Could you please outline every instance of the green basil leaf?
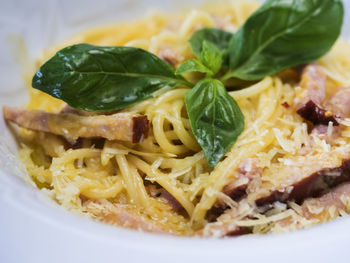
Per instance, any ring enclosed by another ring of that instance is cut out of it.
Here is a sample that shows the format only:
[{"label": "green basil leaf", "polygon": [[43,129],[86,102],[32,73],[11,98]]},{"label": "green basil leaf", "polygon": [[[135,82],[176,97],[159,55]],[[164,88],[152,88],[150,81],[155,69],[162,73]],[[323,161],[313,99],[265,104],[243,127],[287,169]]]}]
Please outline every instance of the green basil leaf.
[{"label": "green basil leaf", "polygon": [[186,93],[185,97],[185,101],[192,130],[198,142],[202,148],[207,161],[210,166],[213,167],[217,164],[236,141],[238,137],[244,129],[244,117],[239,107],[236,102],[228,93],[222,82],[214,79],[206,78],[197,83],[193,89]]},{"label": "green basil leaf", "polygon": [[157,91],[161,89],[170,89],[182,85],[193,86],[180,76],[176,76],[172,67],[167,63],[160,59],[156,56],[144,50],[131,47],[104,47],[85,44],[79,44],[64,48],[58,52],[37,71],[32,81],[32,86],[55,97],[64,101],[73,107],[89,111],[107,111],[121,109],[151,97]]},{"label": "green basil leaf", "polygon": [[223,79],[225,80],[231,77],[247,80],[256,80],[268,75],[272,75],[290,67],[313,61],[327,53],[340,35],[344,12],[342,0],[269,0],[256,11],[252,14],[231,40],[229,49],[230,55],[230,70]]},{"label": "green basil leaf", "polygon": [[222,59],[222,53],[215,44],[212,43],[204,39],[203,43],[201,55],[201,62],[208,68],[212,71],[212,72],[214,76],[220,69],[222,65],[223,60]]},{"label": "green basil leaf", "polygon": [[205,28],[195,32],[192,36],[189,41],[192,50],[197,57],[200,59],[203,48],[203,42],[206,41],[210,42],[215,45],[216,45],[219,50],[223,52],[224,51],[228,48],[229,44],[230,41],[233,35],[232,33],[220,29],[214,28]]},{"label": "green basil leaf", "polygon": [[213,75],[213,72],[199,61],[200,60],[194,59],[189,59],[180,65],[177,69],[175,73],[176,74],[178,75],[181,74],[194,71],[199,72],[205,73],[209,75]]}]

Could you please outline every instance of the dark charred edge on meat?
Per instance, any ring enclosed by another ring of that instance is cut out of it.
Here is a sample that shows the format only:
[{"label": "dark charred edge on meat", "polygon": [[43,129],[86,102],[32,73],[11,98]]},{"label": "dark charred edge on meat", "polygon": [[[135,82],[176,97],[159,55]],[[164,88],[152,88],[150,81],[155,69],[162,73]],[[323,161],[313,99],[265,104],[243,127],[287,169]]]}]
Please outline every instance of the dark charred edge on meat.
[{"label": "dark charred edge on meat", "polygon": [[[155,198],[161,198],[165,199],[166,203],[171,206],[172,210],[177,213],[182,215],[186,215],[187,213],[185,209],[182,205],[174,196],[161,186],[157,183],[152,183],[146,180],[145,183],[147,193],[151,196]],[[148,188],[152,186],[156,187],[156,191],[152,191]],[[143,178],[146,174],[139,170],[138,170],[140,174]]]},{"label": "dark charred edge on meat", "polygon": [[315,125],[320,124],[328,125],[329,122],[333,122],[334,127],[339,125],[339,123],[338,122],[330,111],[325,110],[321,108],[317,105],[311,100],[299,109],[297,111],[298,114],[306,120],[310,121],[311,122]]},{"label": "dark charred edge on meat", "polygon": [[[244,235],[249,234],[251,234],[253,229],[252,227],[236,226],[232,229],[224,234],[221,238],[228,237],[235,237]],[[204,237],[208,237],[205,235],[204,234],[204,230],[205,228],[199,230],[194,233],[194,236]],[[225,223],[224,224],[225,226]]]},{"label": "dark charred edge on meat", "polygon": [[[230,197],[233,201],[238,202],[247,196],[247,192],[246,191],[248,187],[248,184],[243,184],[233,189],[227,190],[223,189],[223,193]],[[216,203],[207,213],[206,219],[210,222],[215,222],[219,216],[223,214],[226,210],[230,208],[230,207],[223,203],[217,202]]]},{"label": "dark charred edge on meat", "polygon": [[147,117],[148,116],[135,116],[137,117],[133,117],[133,143],[137,143],[142,141],[142,140],[148,136],[149,126],[149,121]]},{"label": "dark charred edge on meat", "polygon": [[300,204],[307,198],[312,197],[318,197],[335,187],[343,183],[350,181],[350,160],[343,160],[341,167],[331,168],[326,168],[312,174],[306,178],[297,183],[293,185],[293,189],[290,193],[275,191],[268,196],[257,199],[255,202],[257,206],[263,206],[277,201],[281,202],[294,201]]},{"label": "dark charred edge on meat", "polygon": [[183,206],[179,203],[177,199],[165,189],[163,188],[161,188],[158,194],[158,197],[161,197],[165,199],[169,202],[169,204],[172,208],[172,210],[180,214],[184,214],[185,210]]},{"label": "dark charred edge on meat", "polygon": [[248,184],[243,184],[238,186],[233,189],[227,190],[224,188],[223,190],[224,194],[225,194],[231,198],[233,200],[237,202],[244,198],[247,194],[246,191],[248,187]]},{"label": "dark charred edge on meat", "polygon": [[66,150],[71,149],[73,149],[74,150],[83,148],[83,139],[79,137],[77,140],[71,141],[73,140],[68,140],[67,138],[63,136],[58,136],[65,140],[65,148]]},{"label": "dark charred edge on meat", "polygon": [[252,227],[244,227],[238,226],[236,229],[229,232],[224,236],[233,237],[244,235],[251,234],[252,232]]},{"label": "dark charred edge on meat", "polygon": [[219,205],[219,206],[215,204],[215,205],[208,210],[206,216],[206,220],[210,223],[216,222],[218,217],[220,217],[229,207],[225,205],[226,206]]}]

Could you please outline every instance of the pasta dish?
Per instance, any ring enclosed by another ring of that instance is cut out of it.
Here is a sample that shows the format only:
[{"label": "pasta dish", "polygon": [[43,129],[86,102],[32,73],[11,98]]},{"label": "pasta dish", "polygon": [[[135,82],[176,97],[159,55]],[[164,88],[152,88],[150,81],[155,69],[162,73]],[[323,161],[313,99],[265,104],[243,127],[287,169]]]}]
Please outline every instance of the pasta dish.
[{"label": "pasta dish", "polygon": [[216,237],[286,232],[322,223],[350,213],[350,44],[339,38],[343,16],[343,5],[340,0],[292,1],[268,0],[263,5],[247,1],[233,1],[214,7],[192,10],[178,15],[156,14],[134,22],[91,29],[77,35],[60,45],[45,50],[36,62],[37,71],[29,85],[30,100],[26,108],[4,107],[3,113],[19,144],[19,156],[35,184],[68,210],[111,224],[140,231],[178,235]]}]

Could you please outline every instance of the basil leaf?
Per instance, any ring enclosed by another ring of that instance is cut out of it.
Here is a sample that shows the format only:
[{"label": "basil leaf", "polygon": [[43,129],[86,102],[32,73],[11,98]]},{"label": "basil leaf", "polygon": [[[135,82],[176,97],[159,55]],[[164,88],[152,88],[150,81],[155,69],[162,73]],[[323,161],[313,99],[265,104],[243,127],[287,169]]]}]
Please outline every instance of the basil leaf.
[{"label": "basil leaf", "polygon": [[231,40],[229,48],[230,54],[230,70],[223,79],[224,80],[233,77],[245,80],[256,80],[268,75],[272,75],[290,67],[313,61],[328,52],[340,34],[344,13],[344,8],[341,0],[269,0],[256,11],[252,14]]},{"label": "basil leaf", "polygon": [[177,75],[189,72],[195,71],[205,73],[210,77],[216,74],[220,70],[222,63],[222,53],[217,47],[217,46],[206,40],[204,40],[203,43],[201,55],[200,57],[201,61],[195,59],[191,59],[186,61],[179,66],[175,73]]},{"label": "basil leaf", "polygon": [[232,33],[220,29],[214,28],[205,28],[195,32],[192,36],[189,41],[192,50],[197,57],[200,59],[203,48],[203,41],[207,41],[217,46],[218,49],[223,52],[224,51],[228,48],[229,44],[230,41],[233,35]]},{"label": "basil leaf", "polygon": [[79,44],[64,48],[58,52],[37,71],[32,81],[32,86],[55,97],[64,101],[73,107],[89,111],[107,111],[121,109],[151,97],[157,91],[164,88],[170,89],[182,85],[193,86],[180,76],[176,76],[172,67],[156,56],[144,50],[131,47],[103,47],[84,44]]},{"label": "basil leaf", "polygon": [[203,43],[201,55],[201,61],[205,66],[211,70],[213,75],[215,75],[220,69],[222,65],[222,53],[215,44],[212,43],[204,39]]},{"label": "basil leaf", "polygon": [[244,117],[239,107],[236,102],[228,93],[222,82],[214,79],[207,78],[197,83],[193,89],[186,93],[185,97],[185,101],[192,130],[198,142],[202,148],[207,161],[210,166],[213,167],[217,164],[236,141],[238,137],[244,129]]},{"label": "basil leaf", "polygon": [[175,73],[176,74],[178,75],[181,74],[194,71],[199,72],[205,73],[209,75],[213,75],[213,72],[199,61],[200,60],[194,59],[189,59],[180,65],[177,69]]}]

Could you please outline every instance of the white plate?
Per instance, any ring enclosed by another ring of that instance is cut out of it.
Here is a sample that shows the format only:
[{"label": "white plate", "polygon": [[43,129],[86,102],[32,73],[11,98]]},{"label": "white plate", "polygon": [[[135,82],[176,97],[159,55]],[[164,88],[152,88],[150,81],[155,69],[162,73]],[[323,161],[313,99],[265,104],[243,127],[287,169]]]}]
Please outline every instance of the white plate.
[{"label": "white plate", "polygon": [[[218,262],[222,260],[233,262],[326,262],[335,260],[339,262],[349,262],[347,250],[350,239],[350,217],[337,220],[327,224],[292,233],[278,235],[248,236],[223,240],[184,238],[146,234],[113,227],[86,219],[65,210],[23,180],[26,176],[21,165],[16,158],[16,144],[0,117],[0,263],[17,262],[137,262]],[[145,1],[81,0],[77,1],[61,0],[42,1],[38,0],[27,1],[15,0],[2,3],[0,11],[0,105],[22,105],[26,100],[26,93],[20,75],[18,63],[14,61],[9,49],[17,51],[17,56],[23,59],[23,55],[13,41],[7,42],[9,34],[20,36],[24,39],[31,57],[35,57],[41,49],[57,42],[72,34],[90,26],[140,17],[152,6],[168,10],[179,10],[189,6],[183,1],[163,1],[149,0]],[[350,17],[346,16],[343,33],[347,39],[350,35]],[[347,11],[350,11],[350,4],[348,0],[344,0]],[[191,1],[193,6],[205,1]]]}]

